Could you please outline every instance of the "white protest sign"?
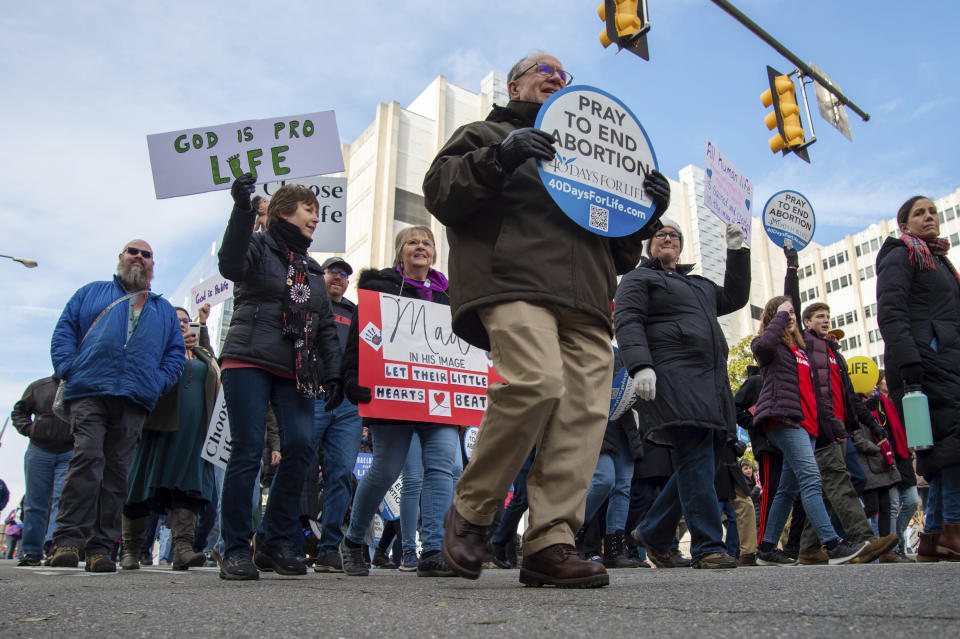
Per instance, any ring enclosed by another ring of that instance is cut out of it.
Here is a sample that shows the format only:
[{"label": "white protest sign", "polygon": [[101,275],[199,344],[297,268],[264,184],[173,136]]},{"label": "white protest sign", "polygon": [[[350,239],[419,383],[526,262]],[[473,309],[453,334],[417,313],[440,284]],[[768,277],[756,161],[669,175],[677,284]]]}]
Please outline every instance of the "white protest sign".
[{"label": "white protest sign", "polygon": [[296,183],[309,188],[317,198],[319,223],[313,235],[313,240],[308,250],[312,252],[344,253],[346,246],[346,178],[326,177],[310,177],[300,179],[266,183],[259,186],[255,193],[269,198],[282,186],[287,183]]},{"label": "white protest sign", "polygon": [[704,204],[724,222],[737,225],[745,232],[745,241],[749,245],[751,234],[751,208],[753,201],[753,184],[707,139],[706,144],[705,165]]},{"label": "white protest sign", "polygon": [[550,162],[537,161],[541,179],[553,199],[569,218],[589,232],[608,237],[620,237],[634,233],[649,221],[654,205],[643,189],[642,184],[647,172],[658,167],[652,145],[641,124],[626,105],[615,97],[597,88],[586,86],[571,86],[553,94],[541,107],[535,125],[555,138],[556,157]]},{"label": "white protest sign", "polygon": [[382,500],[378,510],[380,517],[387,521],[393,521],[399,519],[400,513],[400,506],[403,477],[402,474],[390,487]]},{"label": "white protest sign", "polygon": [[160,199],[212,191],[229,189],[233,179],[247,172],[253,173],[259,183],[328,174],[344,170],[340,139],[333,110],[299,115],[247,121],[148,135],[147,140],[156,196]]},{"label": "white protest sign", "polygon": [[204,280],[197,285],[191,288],[190,301],[190,309],[192,314],[195,314],[200,307],[208,303],[213,307],[233,297],[233,283],[229,280],[218,274]]},{"label": "white protest sign", "polygon": [[815,229],[815,218],[813,209],[807,198],[798,192],[790,190],[783,190],[773,195],[765,204],[763,214],[763,223],[766,233],[777,246],[783,246],[784,241],[789,239],[798,251],[804,248],[812,239]]},{"label": "white protest sign", "polygon": [[225,470],[230,456],[231,448],[230,427],[223,387],[221,384],[205,438],[201,456],[205,460]]}]

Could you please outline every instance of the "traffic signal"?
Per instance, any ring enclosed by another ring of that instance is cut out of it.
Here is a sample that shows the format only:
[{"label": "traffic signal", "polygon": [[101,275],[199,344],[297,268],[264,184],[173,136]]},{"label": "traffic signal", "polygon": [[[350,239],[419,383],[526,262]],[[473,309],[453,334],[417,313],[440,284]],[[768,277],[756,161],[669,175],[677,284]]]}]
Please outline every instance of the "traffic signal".
[{"label": "traffic signal", "polygon": [[599,36],[604,48],[615,42],[619,48],[628,50],[649,61],[649,54],[645,34],[650,28],[646,8],[646,0],[604,0],[603,4],[599,5],[597,11],[599,16],[605,23],[605,27]]},{"label": "traffic signal", "polygon": [[802,147],[805,140],[805,135],[800,117],[800,109],[797,102],[795,85],[789,77],[767,66],[770,88],[761,95],[761,101],[765,107],[773,107],[772,111],[765,116],[765,123],[768,129],[772,130],[776,128],[778,133],[769,139],[769,146],[774,153],[781,152],[786,153],[792,151],[796,153],[802,158],[808,161],[806,151]]}]

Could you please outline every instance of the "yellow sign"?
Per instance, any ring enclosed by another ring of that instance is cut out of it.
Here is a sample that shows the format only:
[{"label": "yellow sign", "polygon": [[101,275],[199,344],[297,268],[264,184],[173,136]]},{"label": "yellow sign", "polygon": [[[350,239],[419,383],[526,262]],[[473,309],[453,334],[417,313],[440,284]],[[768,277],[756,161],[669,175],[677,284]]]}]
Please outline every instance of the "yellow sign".
[{"label": "yellow sign", "polygon": [[877,384],[879,376],[879,370],[877,364],[870,358],[863,356],[856,356],[847,360],[848,373],[852,383],[855,392],[863,394],[869,393]]}]

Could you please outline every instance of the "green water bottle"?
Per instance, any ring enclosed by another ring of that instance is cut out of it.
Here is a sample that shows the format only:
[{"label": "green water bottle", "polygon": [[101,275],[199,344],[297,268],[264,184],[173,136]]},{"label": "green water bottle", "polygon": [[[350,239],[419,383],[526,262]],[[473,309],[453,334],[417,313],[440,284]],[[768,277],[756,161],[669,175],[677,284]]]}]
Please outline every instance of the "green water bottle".
[{"label": "green water bottle", "polygon": [[933,445],[933,440],[928,400],[920,385],[905,385],[905,393],[902,399],[903,414],[908,446],[920,450],[930,449]]}]

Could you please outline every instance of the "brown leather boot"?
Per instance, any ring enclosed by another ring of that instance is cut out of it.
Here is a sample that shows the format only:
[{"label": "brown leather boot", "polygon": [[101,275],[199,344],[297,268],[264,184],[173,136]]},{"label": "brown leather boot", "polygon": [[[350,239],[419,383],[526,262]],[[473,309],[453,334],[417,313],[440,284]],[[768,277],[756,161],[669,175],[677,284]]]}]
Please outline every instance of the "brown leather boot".
[{"label": "brown leather boot", "polygon": [[942,523],[942,531],[936,545],[936,549],[941,559],[945,559],[951,561],[960,561],[960,524],[954,523]]},{"label": "brown leather boot", "polygon": [[444,519],[444,533],[441,549],[444,560],[459,576],[469,579],[477,579],[481,573],[485,547],[487,527],[471,523],[458,513],[455,506],[451,506]]},{"label": "brown leather boot", "polygon": [[125,570],[134,570],[139,569],[140,565],[139,557],[141,549],[144,543],[146,531],[151,517],[147,516],[134,519],[128,518],[125,514],[122,517],[122,536],[123,548],[121,560],[121,568]]},{"label": "brown leather boot", "polygon": [[172,508],[169,518],[174,552],[172,570],[186,570],[190,567],[198,567],[203,565],[205,561],[204,553],[196,553],[193,549],[196,519],[196,513],[186,508]]},{"label": "brown leather boot", "polygon": [[543,549],[536,553],[524,557],[520,570],[520,582],[529,586],[551,585],[562,588],[590,588],[608,586],[609,577],[602,563],[593,562],[582,559],[572,544],[554,544]]},{"label": "brown leather boot", "polygon": [[756,553],[742,553],[739,558],[738,565],[741,566],[757,566],[756,557]]},{"label": "brown leather boot", "polygon": [[938,554],[937,549],[940,533],[931,533],[919,532],[920,541],[918,547],[917,562],[937,562],[941,559]]}]

